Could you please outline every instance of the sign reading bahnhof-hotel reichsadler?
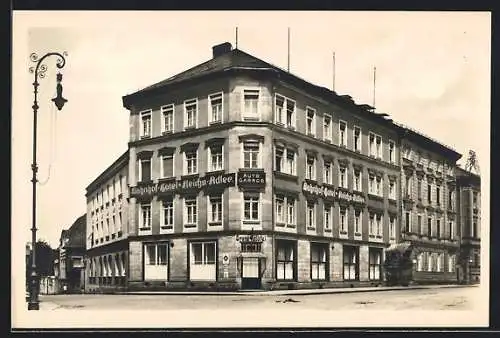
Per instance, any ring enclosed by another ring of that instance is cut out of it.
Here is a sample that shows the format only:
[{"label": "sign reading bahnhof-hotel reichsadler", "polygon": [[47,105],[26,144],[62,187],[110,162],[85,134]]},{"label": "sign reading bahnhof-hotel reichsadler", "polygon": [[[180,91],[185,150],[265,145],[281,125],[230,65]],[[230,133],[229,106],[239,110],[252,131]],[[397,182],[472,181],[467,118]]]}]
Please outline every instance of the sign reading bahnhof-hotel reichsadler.
[{"label": "sign reading bahnhof-hotel reichsadler", "polygon": [[131,187],[131,197],[140,197],[159,194],[172,193],[181,193],[185,191],[194,191],[213,188],[221,188],[230,187],[235,185],[235,176],[234,172],[229,174],[209,175],[203,177],[191,178],[187,178],[175,181],[155,183],[133,187]]},{"label": "sign reading bahnhof-hotel reichsadler", "polygon": [[350,192],[337,189],[333,189],[329,187],[321,185],[311,184],[303,181],[303,191],[310,194],[319,196],[324,199],[330,200],[334,199],[347,201],[348,202],[361,203],[361,204],[365,203],[365,199],[363,196]]}]

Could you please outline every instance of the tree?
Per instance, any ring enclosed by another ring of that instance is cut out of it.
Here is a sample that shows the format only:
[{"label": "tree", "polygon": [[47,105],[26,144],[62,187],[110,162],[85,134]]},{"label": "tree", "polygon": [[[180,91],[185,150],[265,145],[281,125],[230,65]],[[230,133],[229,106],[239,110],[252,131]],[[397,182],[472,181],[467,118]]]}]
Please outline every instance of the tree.
[{"label": "tree", "polygon": [[[54,274],[54,260],[55,258],[54,251],[51,247],[47,242],[43,240],[39,240],[36,244],[36,260],[37,272],[40,277],[45,276],[50,276]],[[31,271],[32,258],[31,253],[27,261],[27,276],[29,276]]]},{"label": "tree", "polygon": [[465,165],[465,170],[472,172],[472,168],[473,169],[479,174],[479,165],[475,151],[471,150],[469,150],[469,156]]}]

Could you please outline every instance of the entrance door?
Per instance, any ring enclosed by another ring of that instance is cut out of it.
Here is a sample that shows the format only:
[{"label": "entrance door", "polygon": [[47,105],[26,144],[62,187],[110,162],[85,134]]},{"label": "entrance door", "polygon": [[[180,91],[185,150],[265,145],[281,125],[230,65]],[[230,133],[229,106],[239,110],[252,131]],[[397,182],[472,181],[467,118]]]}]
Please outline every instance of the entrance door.
[{"label": "entrance door", "polygon": [[259,258],[243,258],[242,267],[242,289],[260,289],[261,287],[260,269]]}]

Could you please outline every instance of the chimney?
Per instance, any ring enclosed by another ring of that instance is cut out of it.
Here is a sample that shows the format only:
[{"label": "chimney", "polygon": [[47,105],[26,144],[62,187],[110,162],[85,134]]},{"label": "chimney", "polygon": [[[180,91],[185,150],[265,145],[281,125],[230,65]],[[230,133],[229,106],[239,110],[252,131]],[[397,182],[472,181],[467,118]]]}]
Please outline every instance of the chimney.
[{"label": "chimney", "polygon": [[227,42],[224,42],[224,43],[216,45],[212,47],[213,53],[213,58],[215,58],[232,50],[232,46],[231,43]]}]

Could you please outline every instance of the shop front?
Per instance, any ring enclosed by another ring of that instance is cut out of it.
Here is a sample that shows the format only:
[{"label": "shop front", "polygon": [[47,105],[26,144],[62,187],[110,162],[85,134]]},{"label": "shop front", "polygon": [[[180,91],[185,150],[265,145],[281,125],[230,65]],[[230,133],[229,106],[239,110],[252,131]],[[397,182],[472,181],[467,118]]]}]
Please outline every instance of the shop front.
[{"label": "shop front", "polygon": [[240,253],[238,257],[238,265],[241,276],[241,289],[262,289],[262,278],[266,268],[266,256],[262,252],[262,243],[266,240],[266,236],[253,234],[251,235],[238,235],[235,240],[240,243]]}]

